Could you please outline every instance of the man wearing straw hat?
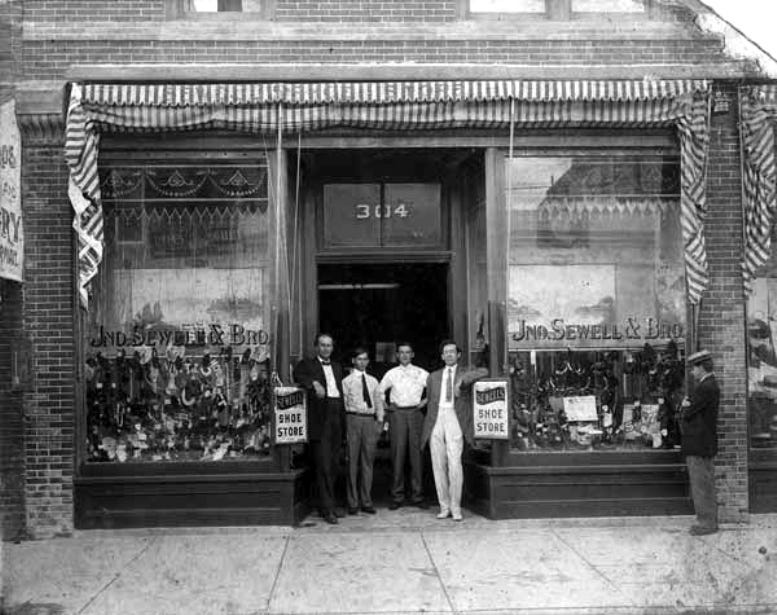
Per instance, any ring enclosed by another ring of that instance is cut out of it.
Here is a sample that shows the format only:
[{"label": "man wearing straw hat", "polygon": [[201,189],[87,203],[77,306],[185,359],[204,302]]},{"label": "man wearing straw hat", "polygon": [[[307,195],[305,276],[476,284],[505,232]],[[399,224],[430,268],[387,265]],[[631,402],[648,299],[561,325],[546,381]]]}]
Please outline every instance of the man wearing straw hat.
[{"label": "man wearing straw hat", "polygon": [[714,469],[714,457],[717,452],[717,422],[720,394],[720,390],[713,373],[713,365],[710,351],[703,350],[690,355],[687,361],[691,369],[691,373],[696,385],[691,395],[682,402],[682,450],[686,458],[692,498],[698,522],[690,528],[690,533],[697,536],[715,533],[718,529]]}]

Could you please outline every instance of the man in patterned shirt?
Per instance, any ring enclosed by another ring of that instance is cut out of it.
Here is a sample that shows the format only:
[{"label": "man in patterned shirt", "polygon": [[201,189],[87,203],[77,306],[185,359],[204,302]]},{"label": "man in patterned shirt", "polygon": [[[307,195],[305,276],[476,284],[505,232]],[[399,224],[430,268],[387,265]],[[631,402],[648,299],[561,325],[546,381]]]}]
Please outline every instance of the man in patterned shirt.
[{"label": "man in patterned shirt", "polygon": [[411,490],[410,501],[413,505],[426,508],[422,490],[422,461],[420,440],[424,417],[423,412],[426,402],[424,392],[428,375],[427,371],[411,363],[414,356],[412,345],[407,342],[400,342],[397,348],[399,365],[386,372],[380,384],[379,393],[382,399],[386,392],[390,393],[388,412],[393,479],[391,491],[392,501],[388,508],[395,510],[403,504],[405,495],[405,460],[409,457],[411,478],[410,483]]}]

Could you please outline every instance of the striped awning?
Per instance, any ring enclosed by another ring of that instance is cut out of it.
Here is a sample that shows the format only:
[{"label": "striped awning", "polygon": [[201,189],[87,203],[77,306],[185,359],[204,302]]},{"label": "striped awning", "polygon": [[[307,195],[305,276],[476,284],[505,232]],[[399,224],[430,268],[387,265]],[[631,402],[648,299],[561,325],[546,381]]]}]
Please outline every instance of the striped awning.
[{"label": "striped awning", "polygon": [[706,81],[697,80],[581,81],[493,80],[478,81],[392,81],[370,82],[284,83],[154,84],[87,84],[83,86],[83,103],[89,105],[167,107],[180,107],[222,105],[266,105],[367,104],[384,105],[396,103],[483,102],[517,100],[541,102],[560,101],[646,101],[681,96],[686,93],[706,88]]},{"label": "striped awning", "polygon": [[102,217],[97,169],[100,133],[107,132],[151,132],[226,129],[258,134],[296,133],[336,128],[387,131],[455,129],[471,128],[505,130],[514,127],[638,127],[677,126],[681,144],[682,171],[681,202],[689,301],[697,304],[708,282],[703,220],[706,208],[705,179],[709,133],[709,85],[703,80],[562,81],[491,80],[487,81],[403,81],[300,83],[138,84],[72,84],[66,131],[66,156],[70,171],[70,197],[76,214],[74,224],[79,240],[81,300],[86,304],[87,286],[102,258]]},{"label": "striped awning", "polygon": [[745,87],[741,89],[741,123],[743,152],[744,222],[745,239],[743,269],[745,296],[750,294],[759,269],[768,261],[771,251],[771,234],[777,209],[777,165],[775,161],[775,126],[777,122],[777,84]]}]

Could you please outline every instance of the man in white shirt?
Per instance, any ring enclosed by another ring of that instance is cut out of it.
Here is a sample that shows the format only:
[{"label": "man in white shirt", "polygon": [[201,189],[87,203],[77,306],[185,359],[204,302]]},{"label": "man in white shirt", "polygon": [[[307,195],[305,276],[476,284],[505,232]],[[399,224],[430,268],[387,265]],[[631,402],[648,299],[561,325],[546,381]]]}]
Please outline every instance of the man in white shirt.
[{"label": "man in white shirt", "polygon": [[452,517],[454,521],[462,521],[461,502],[463,483],[462,455],[464,440],[472,444],[474,437],[472,400],[468,390],[475,381],[488,375],[488,370],[484,368],[465,370],[458,365],[462,352],[453,340],[444,340],[440,346],[444,367],[430,374],[427,383],[428,411],[424,421],[421,445],[429,441],[435,482],[440,507],[439,520]]},{"label": "man in white shirt", "polygon": [[355,348],[352,358],[354,369],[342,382],[346,418],[347,444],[349,455],[347,485],[348,513],[353,515],[358,513],[359,509],[369,514],[376,514],[371,495],[374,463],[377,441],[381,432],[384,419],[383,401],[379,392],[379,384],[376,378],[365,372],[370,360],[366,348]]},{"label": "man in white shirt", "polygon": [[412,345],[407,342],[400,342],[397,347],[399,365],[389,370],[381,380],[379,393],[382,399],[387,391],[391,394],[388,416],[393,477],[391,493],[392,501],[388,508],[395,510],[403,504],[405,495],[405,460],[409,457],[411,478],[410,483],[410,503],[422,508],[426,507],[422,491],[422,462],[420,441],[423,422],[423,409],[426,404],[424,393],[429,372],[411,363],[414,356]]}]

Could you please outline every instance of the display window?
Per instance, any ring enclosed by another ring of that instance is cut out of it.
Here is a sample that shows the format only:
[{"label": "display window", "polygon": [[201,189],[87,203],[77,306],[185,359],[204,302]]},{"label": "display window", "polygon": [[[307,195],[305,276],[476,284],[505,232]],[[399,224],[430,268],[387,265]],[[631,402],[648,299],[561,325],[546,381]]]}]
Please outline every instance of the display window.
[{"label": "display window", "polygon": [[91,462],[216,461],[269,455],[270,399],[269,320],[270,254],[267,166],[264,156],[194,155],[168,151],[167,155],[145,154],[143,160],[101,160],[100,179],[105,215],[104,263],[92,284],[93,295],[84,328],[86,460]]},{"label": "display window", "polygon": [[[771,450],[777,452],[777,357],[774,340],[777,333],[777,259],[773,249],[771,255],[753,282],[753,291],[747,301],[748,327],[748,398],[750,443],[752,448]],[[777,237],[773,232],[771,240],[774,247]]]},{"label": "display window", "polygon": [[505,194],[509,223],[507,290],[508,351],[513,391],[512,448],[523,451],[610,450],[653,450],[679,447],[677,414],[684,392],[684,361],[687,310],[679,200],[680,167],[678,158],[672,156],[582,153],[570,155],[526,155],[505,159]]}]

